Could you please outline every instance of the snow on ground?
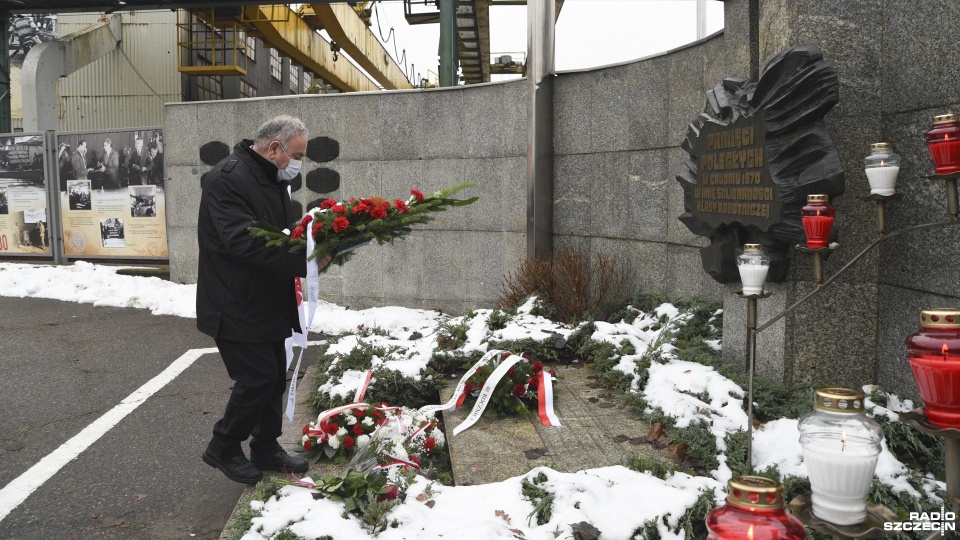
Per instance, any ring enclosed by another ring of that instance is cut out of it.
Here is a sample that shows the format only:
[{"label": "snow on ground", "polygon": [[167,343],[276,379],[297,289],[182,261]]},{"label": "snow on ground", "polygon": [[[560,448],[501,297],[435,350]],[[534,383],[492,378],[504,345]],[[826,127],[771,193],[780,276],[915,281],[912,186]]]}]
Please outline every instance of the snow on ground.
[{"label": "snow on ground", "polygon": [[[534,469],[528,477],[542,471],[550,480],[545,484],[555,497],[553,518],[544,526],[531,525],[526,518],[533,506],[520,493],[521,477],[483,486],[446,487],[435,483],[429,485],[436,503],[432,509],[415,499],[428,489],[428,481],[420,477],[410,488],[407,501],[389,515],[400,523],[397,529],[388,528],[379,538],[489,538],[511,536],[517,529],[526,539],[572,537],[570,524],[588,520],[611,538],[626,537],[646,520],[670,513],[674,523],[706,488],[721,494],[730,473],[721,454],[721,467],[709,478],[676,473],[663,480],[616,466],[567,474],[547,469]],[[675,359],[667,333],[672,326],[684,324],[686,315],[670,304],[663,304],[652,314],[641,314],[631,323],[597,323],[592,340],[632,344],[636,354],[622,355],[616,369],[634,375],[634,390],[643,392],[648,404],[675,418],[679,428],[694,422],[707,422],[723,450],[723,436],[746,427],[747,418],[740,406],[744,390],[709,367]],[[338,336],[328,349],[329,354],[346,354],[361,343],[385,349],[374,363],[416,378],[435,351],[438,333],[445,327],[466,326],[466,343],[460,352],[485,352],[490,340],[551,339],[558,335],[568,338],[575,328],[529,314],[536,300],[531,298],[503,328],[492,332],[489,327],[492,310],[477,310],[468,316],[452,317],[438,312],[395,307],[352,310],[321,301],[311,331]],[[117,275],[118,268],[77,262],[69,266],[0,263],[0,296],[46,298],[105,306],[147,308],[154,314],[195,317],[195,285],[181,285],[155,278]],[[355,517],[342,518],[343,505],[326,500],[314,500],[309,489],[288,486],[266,503],[253,503],[262,513],[244,539],[264,538],[294,522],[289,529],[307,539],[335,532],[337,540],[369,537]],[[805,476],[796,419],[780,419],[766,424],[754,432],[754,455],[756,471],[775,464],[782,474]],[[876,473],[880,481],[917,496],[916,490],[906,482],[907,468],[888,451],[885,442]],[[888,395],[886,408],[866,399],[870,414],[896,420],[898,412],[912,409],[913,404]],[[349,370],[339,379],[328,383],[330,393],[349,397],[356,389],[363,373]],[[661,360],[651,364],[647,386],[637,389],[636,362],[656,348]],[[926,492],[943,485],[928,478],[923,482]],[[660,522],[662,538],[677,538]],[[719,350],[719,341],[709,345]]]}]

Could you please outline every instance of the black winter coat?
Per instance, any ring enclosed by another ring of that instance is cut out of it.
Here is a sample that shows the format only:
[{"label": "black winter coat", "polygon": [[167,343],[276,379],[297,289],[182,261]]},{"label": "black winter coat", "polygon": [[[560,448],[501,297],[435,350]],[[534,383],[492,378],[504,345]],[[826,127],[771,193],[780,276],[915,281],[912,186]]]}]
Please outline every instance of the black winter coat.
[{"label": "black winter coat", "polygon": [[277,168],[250,149],[252,141],[244,140],[235,147],[233,153],[215,166],[206,176],[202,189],[198,226],[199,261],[197,291],[197,326],[200,331],[215,338],[248,343],[258,343],[282,340],[291,335],[292,329],[300,330],[293,278],[306,275],[305,254],[301,252],[293,254],[283,247],[266,248],[264,239],[254,237],[246,230],[257,218],[282,229],[287,228],[300,216],[293,216],[286,182],[276,182]]}]

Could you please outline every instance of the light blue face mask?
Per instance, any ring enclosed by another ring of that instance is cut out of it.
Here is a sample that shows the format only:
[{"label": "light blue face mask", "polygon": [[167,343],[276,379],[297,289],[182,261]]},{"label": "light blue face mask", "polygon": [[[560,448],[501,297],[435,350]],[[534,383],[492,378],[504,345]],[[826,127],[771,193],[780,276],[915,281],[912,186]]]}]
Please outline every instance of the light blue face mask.
[{"label": "light blue face mask", "polygon": [[302,166],[302,160],[293,160],[286,151],[282,143],[281,143],[280,147],[289,160],[288,166],[284,169],[279,169],[279,179],[287,181],[291,181],[301,172]]}]

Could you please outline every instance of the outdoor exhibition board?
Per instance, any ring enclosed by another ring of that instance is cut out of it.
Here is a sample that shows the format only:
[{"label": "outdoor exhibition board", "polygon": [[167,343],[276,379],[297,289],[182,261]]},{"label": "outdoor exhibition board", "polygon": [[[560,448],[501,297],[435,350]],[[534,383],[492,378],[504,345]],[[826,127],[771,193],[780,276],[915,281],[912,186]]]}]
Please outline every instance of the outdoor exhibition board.
[{"label": "outdoor exhibition board", "polygon": [[43,158],[43,134],[0,134],[0,255],[25,256],[51,256],[47,217],[47,198],[46,179],[50,175],[44,173]]},{"label": "outdoor exhibition board", "polygon": [[125,130],[63,133],[57,136],[57,154],[64,251],[67,258],[121,258],[136,259],[167,258],[167,250],[162,127]]}]

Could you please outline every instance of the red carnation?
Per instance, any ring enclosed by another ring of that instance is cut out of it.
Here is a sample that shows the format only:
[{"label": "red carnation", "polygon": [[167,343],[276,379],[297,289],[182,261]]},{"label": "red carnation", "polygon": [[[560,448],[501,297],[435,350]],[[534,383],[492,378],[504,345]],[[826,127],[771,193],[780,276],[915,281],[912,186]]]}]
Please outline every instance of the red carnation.
[{"label": "red carnation", "polygon": [[354,425],[352,430],[355,435],[361,435],[364,433],[363,426],[359,423],[358,423]]},{"label": "red carnation", "polygon": [[306,435],[310,429],[310,425],[309,424],[305,424],[302,431],[302,434]]},{"label": "red carnation", "polygon": [[338,203],[337,202],[337,201],[331,198],[329,198],[321,202],[320,207],[322,209],[327,209],[331,208]]},{"label": "red carnation", "polygon": [[377,501],[395,500],[398,495],[398,488],[393,485],[384,486],[385,492],[380,494]]},{"label": "red carnation", "polygon": [[369,205],[361,201],[361,202],[357,204],[351,209],[351,213],[355,215],[370,211]]},{"label": "red carnation", "polygon": [[321,221],[316,221],[313,226],[312,229],[312,235],[315,236],[319,233],[323,226],[323,222]]},{"label": "red carnation", "polygon": [[543,368],[543,364],[539,361],[537,361],[532,364],[531,368],[534,373],[539,373]]},{"label": "red carnation", "polygon": [[346,212],[346,208],[342,205],[338,204],[332,207],[333,212],[339,215],[344,215]]},{"label": "red carnation", "polygon": [[354,415],[358,418],[362,418],[366,415],[365,414],[363,409],[358,409],[354,411]]},{"label": "red carnation", "polygon": [[373,411],[373,416],[376,418],[380,418],[382,417],[382,413],[380,411],[376,410]]},{"label": "red carnation", "polygon": [[552,376],[550,377],[556,378],[557,376],[556,371],[551,369],[547,372]]},{"label": "red carnation", "polygon": [[469,382],[467,382],[464,387],[464,393],[469,394],[471,394],[476,388],[474,384]]},{"label": "red carnation", "polygon": [[346,435],[342,441],[343,447],[345,450],[349,450],[353,448],[355,444],[355,441],[352,436]]},{"label": "red carnation", "polygon": [[424,441],[424,447],[427,452],[431,452],[434,450],[436,446],[436,442],[434,438],[430,437],[426,437]]},{"label": "red carnation", "polygon": [[301,226],[297,226],[292,232],[290,236],[291,239],[298,239],[302,237],[304,233],[305,229]]},{"label": "red carnation", "polygon": [[402,213],[407,213],[409,208],[408,209],[408,205],[404,202],[398,199],[397,198],[394,202],[394,207],[399,211]]},{"label": "red carnation", "polygon": [[333,224],[333,230],[335,233],[339,233],[347,229],[350,225],[349,220],[345,217],[341,216],[334,219]]},{"label": "red carnation", "polygon": [[410,192],[415,198],[418,203],[422,202],[426,199],[425,198],[424,194],[420,191],[416,189],[412,189]]},{"label": "red carnation", "polygon": [[513,395],[517,397],[523,397],[526,393],[527,391],[525,385],[521,384],[516,384],[514,387],[513,391]]},{"label": "red carnation", "polygon": [[308,439],[309,440],[304,441],[303,444],[303,448],[308,451],[310,451],[312,447],[312,441]]},{"label": "red carnation", "polygon": [[300,225],[300,227],[305,229],[309,223],[313,222],[313,218],[311,214],[306,214],[302,219]]},{"label": "red carnation", "polygon": [[417,464],[418,465],[420,465],[420,459],[418,456],[414,455],[413,455],[411,456],[410,457],[410,461]]},{"label": "red carnation", "polygon": [[386,421],[388,419],[384,418],[379,418],[376,422],[378,426],[383,425]]},{"label": "red carnation", "polygon": [[339,425],[335,423],[328,423],[323,428],[324,431],[329,434],[332,435],[336,434],[339,429]]},{"label": "red carnation", "polygon": [[375,206],[369,210],[370,216],[374,219],[382,219],[387,217],[387,211],[381,206]]}]

